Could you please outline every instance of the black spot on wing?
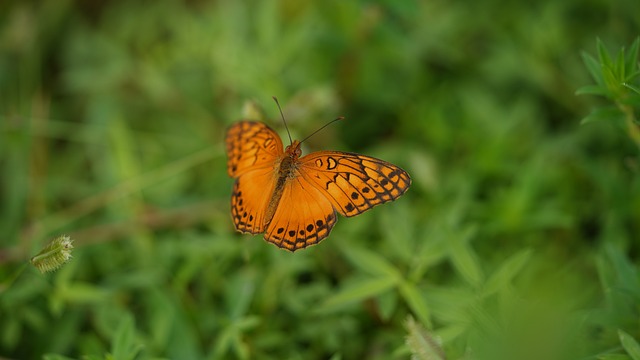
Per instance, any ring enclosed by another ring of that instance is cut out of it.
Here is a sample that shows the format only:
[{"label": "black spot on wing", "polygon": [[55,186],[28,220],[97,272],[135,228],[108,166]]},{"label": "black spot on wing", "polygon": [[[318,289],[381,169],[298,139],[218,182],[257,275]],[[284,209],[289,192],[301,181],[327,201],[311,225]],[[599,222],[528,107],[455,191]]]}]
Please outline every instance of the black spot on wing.
[{"label": "black spot on wing", "polygon": [[345,205],[345,210],[346,208],[347,212],[352,212],[354,209],[354,207],[352,203],[349,203]]}]

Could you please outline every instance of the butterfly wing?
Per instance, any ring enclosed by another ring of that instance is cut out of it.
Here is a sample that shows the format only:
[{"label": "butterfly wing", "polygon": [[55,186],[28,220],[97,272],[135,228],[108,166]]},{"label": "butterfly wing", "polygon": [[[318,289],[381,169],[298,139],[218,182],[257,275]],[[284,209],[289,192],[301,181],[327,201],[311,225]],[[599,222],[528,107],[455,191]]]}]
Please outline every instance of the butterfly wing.
[{"label": "butterfly wing", "polygon": [[237,230],[242,232],[256,234],[265,232],[265,214],[276,184],[277,176],[277,168],[282,157],[283,149],[281,140],[277,133],[261,122],[243,121],[235,124],[228,129],[226,137],[226,145],[228,160],[228,172],[231,177],[236,178],[231,196],[231,212],[233,221]]},{"label": "butterfly wing", "polygon": [[264,236],[265,240],[273,243],[279,247],[294,251],[317,243],[328,236],[336,221],[337,216],[333,206],[327,197],[312,184],[306,181],[304,177],[298,176],[287,182],[284,186],[283,192],[273,217],[267,228]]},{"label": "butterfly wing", "polygon": [[331,203],[338,212],[347,217],[355,216],[376,206],[396,199],[405,193],[411,184],[411,179],[407,172],[395,165],[373,157],[352,153],[332,151],[321,151],[312,153],[301,158],[299,172],[304,179],[315,186]]},{"label": "butterfly wing", "polygon": [[227,165],[229,177],[235,178],[247,171],[263,167],[273,168],[275,161],[283,156],[283,144],[278,134],[262,122],[250,121],[241,121],[228,128],[225,140],[228,159]]},{"label": "butterfly wing", "polygon": [[267,228],[264,236],[266,240],[291,251],[315,244],[327,237],[336,221],[336,211],[348,217],[357,215],[377,205],[394,200],[404,194],[411,184],[411,179],[405,171],[390,163],[372,157],[351,153],[323,151],[310,154],[301,158],[297,165],[297,176],[287,182],[273,218]]}]

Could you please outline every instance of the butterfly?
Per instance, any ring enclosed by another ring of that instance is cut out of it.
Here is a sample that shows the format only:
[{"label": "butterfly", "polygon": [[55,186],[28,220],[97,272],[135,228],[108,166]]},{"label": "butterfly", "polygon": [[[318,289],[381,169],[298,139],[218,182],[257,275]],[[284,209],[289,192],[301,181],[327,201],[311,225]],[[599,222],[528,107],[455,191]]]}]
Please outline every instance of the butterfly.
[{"label": "butterfly", "polygon": [[277,133],[260,121],[241,121],[232,125],[226,132],[227,171],[230,177],[235,179],[231,199],[231,214],[236,229],[242,233],[259,234],[264,233],[265,240],[292,252],[317,243],[326,238],[337,221],[337,213],[349,217],[358,215],[380,204],[395,200],[406,192],[411,184],[411,179],[407,172],[395,165],[376,158],[360,154],[336,151],[317,151],[301,157],[301,141],[295,140],[283,150],[283,143]]}]

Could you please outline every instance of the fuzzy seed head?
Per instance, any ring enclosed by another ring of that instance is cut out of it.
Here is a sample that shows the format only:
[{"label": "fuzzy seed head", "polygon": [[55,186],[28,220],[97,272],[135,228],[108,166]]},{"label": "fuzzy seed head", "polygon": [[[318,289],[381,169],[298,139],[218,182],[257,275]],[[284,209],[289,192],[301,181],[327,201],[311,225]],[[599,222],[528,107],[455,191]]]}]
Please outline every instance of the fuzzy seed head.
[{"label": "fuzzy seed head", "polygon": [[33,265],[42,273],[53,271],[57,269],[70,260],[72,256],[71,251],[73,247],[72,241],[70,237],[66,235],[62,235],[55,238],[36,255],[31,260],[31,264]]}]

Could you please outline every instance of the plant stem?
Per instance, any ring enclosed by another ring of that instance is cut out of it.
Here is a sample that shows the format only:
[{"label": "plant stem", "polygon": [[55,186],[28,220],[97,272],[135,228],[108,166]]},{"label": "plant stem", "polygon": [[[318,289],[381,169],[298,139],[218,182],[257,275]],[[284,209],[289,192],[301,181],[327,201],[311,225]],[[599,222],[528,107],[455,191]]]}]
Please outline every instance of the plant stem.
[{"label": "plant stem", "polygon": [[634,112],[633,108],[631,106],[618,103],[618,107],[625,115],[625,120],[627,124],[629,136],[640,149],[640,127],[636,124]]}]

